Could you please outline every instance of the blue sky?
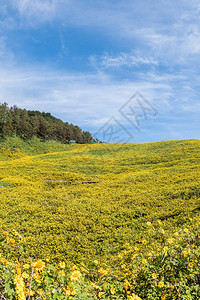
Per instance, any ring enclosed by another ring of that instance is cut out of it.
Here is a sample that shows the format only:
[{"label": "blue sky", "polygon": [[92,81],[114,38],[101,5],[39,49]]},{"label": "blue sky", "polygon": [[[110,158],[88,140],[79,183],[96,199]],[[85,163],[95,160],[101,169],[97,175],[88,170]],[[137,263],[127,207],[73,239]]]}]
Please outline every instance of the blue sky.
[{"label": "blue sky", "polygon": [[[149,142],[163,140],[200,138],[200,12],[200,0],[179,0],[175,1],[169,0],[120,0],[86,0],[0,0],[0,102],[7,102],[9,106],[16,105],[21,108],[48,112],[64,121],[79,125],[84,130],[88,130],[98,137],[110,141]],[[124,107],[124,113],[120,108]]]}]

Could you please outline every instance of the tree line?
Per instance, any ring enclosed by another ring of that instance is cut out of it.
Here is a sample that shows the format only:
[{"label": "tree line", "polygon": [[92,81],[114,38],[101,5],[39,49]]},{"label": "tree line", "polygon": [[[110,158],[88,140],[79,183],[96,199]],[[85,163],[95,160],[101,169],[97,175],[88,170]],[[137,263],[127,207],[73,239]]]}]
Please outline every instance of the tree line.
[{"label": "tree line", "polygon": [[12,135],[16,135],[22,138],[26,138],[30,139],[35,136],[41,139],[46,140],[55,140],[59,141],[63,143],[68,143],[72,140],[74,140],[78,143],[90,143],[93,139],[93,138],[89,131],[83,131],[79,126],[71,124],[64,122],[48,113],[38,111],[34,111],[23,109],[18,108],[17,106],[9,107],[7,103],[5,102],[0,105],[0,137],[5,138]]}]

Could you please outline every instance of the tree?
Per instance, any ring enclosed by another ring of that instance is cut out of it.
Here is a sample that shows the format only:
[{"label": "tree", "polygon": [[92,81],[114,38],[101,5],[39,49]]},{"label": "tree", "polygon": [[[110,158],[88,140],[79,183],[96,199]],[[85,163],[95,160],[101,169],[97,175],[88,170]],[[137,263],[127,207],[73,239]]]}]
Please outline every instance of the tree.
[{"label": "tree", "polygon": [[7,136],[8,135],[12,134],[12,118],[10,110],[7,103],[5,102],[2,104],[0,104],[0,136],[3,138]]},{"label": "tree", "polygon": [[91,143],[93,139],[92,136],[89,131],[83,131],[83,143]]},{"label": "tree", "polygon": [[20,137],[31,138],[35,136],[42,139],[47,140],[52,139],[57,140],[61,142],[66,143],[73,139],[78,143],[90,143],[93,139],[91,135],[88,131],[82,131],[82,129],[76,125],[70,124],[59,119],[53,116],[49,113],[42,112],[38,111],[32,111],[24,109],[21,109],[16,106],[9,108],[6,102],[2,103],[4,104],[0,104],[0,137],[5,138],[10,135],[15,134]]}]

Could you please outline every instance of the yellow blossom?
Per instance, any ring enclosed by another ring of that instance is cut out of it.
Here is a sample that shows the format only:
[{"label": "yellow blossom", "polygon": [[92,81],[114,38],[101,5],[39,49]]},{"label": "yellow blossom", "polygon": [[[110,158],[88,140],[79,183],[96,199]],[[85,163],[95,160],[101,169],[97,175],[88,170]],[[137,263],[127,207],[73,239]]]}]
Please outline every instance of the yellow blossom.
[{"label": "yellow blossom", "polygon": [[14,281],[16,288],[16,292],[18,296],[18,299],[21,300],[26,300],[25,291],[25,285],[23,279],[21,275],[21,270],[19,266],[17,268],[17,275],[16,273]]},{"label": "yellow blossom", "polygon": [[127,297],[129,300],[142,300],[140,297],[133,293],[132,295]]},{"label": "yellow blossom", "polygon": [[157,288],[161,288],[164,287],[164,283],[165,282],[161,281],[159,282],[158,282],[157,286],[159,287]]},{"label": "yellow blossom", "polygon": [[182,252],[185,258],[188,254],[188,252],[186,250],[183,250]]},{"label": "yellow blossom", "polygon": [[98,295],[99,299],[100,298],[103,296],[103,292],[99,292]]},{"label": "yellow blossom", "polygon": [[143,264],[147,264],[147,259],[143,258],[142,261]]},{"label": "yellow blossom", "polygon": [[110,289],[111,294],[114,295],[115,295],[115,289],[116,288],[112,287]]},{"label": "yellow blossom", "polygon": [[11,245],[15,244],[15,240],[13,239],[11,239],[10,242],[10,244],[13,244]]},{"label": "yellow blossom", "polygon": [[45,268],[45,263],[41,260],[37,261],[35,264],[34,262],[34,267],[38,270],[40,271],[43,270],[44,266]]},{"label": "yellow blossom", "polygon": [[100,268],[99,271],[101,274],[106,275],[107,275],[108,272],[106,272],[108,271],[102,268]]},{"label": "yellow blossom", "polygon": [[189,263],[188,266],[188,267],[193,268],[194,264],[193,263]]},{"label": "yellow blossom", "polygon": [[157,279],[158,275],[155,273],[153,273],[152,276],[153,279]]},{"label": "yellow blossom", "polygon": [[29,277],[29,273],[28,275],[25,271],[24,273],[23,271],[22,276],[24,279],[28,279]]},{"label": "yellow blossom", "polygon": [[172,238],[170,238],[166,241],[170,244],[172,244],[174,241],[174,239]]},{"label": "yellow blossom", "polygon": [[70,278],[72,281],[76,281],[80,279],[81,275],[82,275],[80,271],[76,270],[74,270],[71,275]]},{"label": "yellow blossom", "polygon": [[169,289],[173,290],[174,288],[174,286],[173,285],[169,285],[168,288]]},{"label": "yellow blossom", "polygon": [[30,265],[28,264],[24,264],[23,267],[25,269],[29,269],[30,267]]},{"label": "yellow blossom", "polygon": [[169,249],[166,245],[163,249],[163,250],[166,255]]},{"label": "yellow blossom", "polygon": [[166,300],[169,295],[167,294],[161,296],[161,300]]},{"label": "yellow blossom", "polygon": [[65,262],[60,262],[59,265],[59,267],[64,269],[65,267]]}]

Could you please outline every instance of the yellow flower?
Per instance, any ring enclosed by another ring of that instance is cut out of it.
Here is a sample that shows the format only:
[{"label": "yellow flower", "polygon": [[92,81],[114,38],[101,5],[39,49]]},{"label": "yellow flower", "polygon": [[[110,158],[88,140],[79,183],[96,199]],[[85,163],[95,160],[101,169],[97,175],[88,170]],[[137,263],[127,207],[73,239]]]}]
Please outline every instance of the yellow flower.
[{"label": "yellow flower", "polygon": [[188,266],[188,267],[193,268],[194,264],[193,263],[189,263]]},{"label": "yellow flower", "polygon": [[4,235],[5,237],[9,235],[10,234],[6,231],[4,231],[3,233],[3,237]]},{"label": "yellow flower", "polygon": [[150,222],[145,223],[149,226],[151,226],[153,224]]},{"label": "yellow flower", "polygon": [[161,300],[166,300],[166,298],[170,295],[166,294],[161,296]]},{"label": "yellow flower", "polygon": [[17,268],[17,274],[15,276],[14,283],[16,287],[16,292],[18,296],[18,299],[21,300],[26,300],[25,291],[25,285],[23,279],[21,275],[21,270],[18,266]]},{"label": "yellow flower", "polygon": [[94,260],[94,264],[97,265],[98,264],[98,260]]},{"label": "yellow flower", "polygon": [[132,295],[127,297],[129,300],[142,300],[140,297],[133,293]]},{"label": "yellow flower", "polygon": [[59,267],[64,269],[65,267],[65,262],[60,262],[59,265]]},{"label": "yellow flower", "polygon": [[76,292],[73,288],[71,291],[71,295],[74,295],[72,296],[76,295]]},{"label": "yellow flower", "polygon": [[147,244],[147,242],[144,238],[142,241],[143,244]]},{"label": "yellow flower", "polygon": [[15,240],[13,239],[11,239],[10,242],[10,244],[14,245],[15,244]]},{"label": "yellow flower", "polygon": [[[127,265],[123,264],[121,265],[122,269],[125,269],[127,267],[125,266]],[[105,275],[106,275],[106,274],[105,273]]]},{"label": "yellow flower", "polygon": [[128,281],[126,280],[124,283],[124,288],[127,290],[128,289],[130,285]]},{"label": "yellow flower", "polygon": [[173,290],[174,288],[174,286],[173,285],[169,285],[168,288],[169,289]]},{"label": "yellow flower", "polygon": [[41,289],[38,289],[37,292],[40,296],[45,292]]},{"label": "yellow flower", "polygon": [[102,288],[94,283],[91,282],[90,285],[97,290],[102,290]]},{"label": "yellow flower", "polygon": [[64,270],[60,270],[58,274],[63,275],[61,276],[65,276],[65,274]]},{"label": "yellow flower", "polygon": [[22,278],[27,279],[29,278],[29,274],[28,274],[25,272],[22,273]]},{"label": "yellow flower", "polygon": [[172,244],[174,240],[173,238],[170,238],[166,241],[170,244]]},{"label": "yellow flower", "polygon": [[99,271],[101,274],[106,275],[107,275],[108,271],[107,273],[107,270],[102,269],[104,268],[100,268]]},{"label": "yellow flower", "polygon": [[100,298],[103,296],[103,292],[99,292],[98,295],[99,299]]},{"label": "yellow flower", "polygon": [[14,231],[15,236],[20,237],[18,238],[22,239],[22,237],[18,232]]},{"label": "yellow flower", "polygon": [[147,259],[143,258],[142,261],[143,264],[147,264]]},{"label": "yellow flower", "polygon": [[182,252],[185,258],[188,254],[188,252],[186,250],[183,250]]},{"label": "yellow flower", "polygon": [[161,288],[164,287],[164,283],[165,282],[161,281],[159,282],[158,282],[157,286],[159,287],[157,288]]},{"label": "yellow flower", "polygon": [[164,253],[166,254],[169,249],[166,245],[163,249]]},{"label": "yellow flower", "polygon": [[71,275],[70,278],[73,282],[74,281],[79,280],[79,279],[81,276],[82,275],[80,271],[76,270],[74,270]]},{"label": "yellow flower", "polygon": [[156,273],[153,273],[152,276],[153,279],[157,279],[157,277],[158,277]]},{"label": "yellow flower", "polygon": [[30,293],[28,295],[32,296],[36,293],[32,290],[30,290]]},{"label": "yellow flower", "polygon": [[23,267],[25,269],[29,269],[30,267],[30,265],[28,264],[24,264]]},{"label": "yellow flower", "polygon": [[40,271],[41,269],[42,271],[45,266],[45,264],[42,260],[38,260],[40,261],[37,261],[34,265],[35,268]]},{"label": "yellow flower", "polygon": [[65,294],[69,296],[71,293],[69,289],[63,289],[65,293]]}]

